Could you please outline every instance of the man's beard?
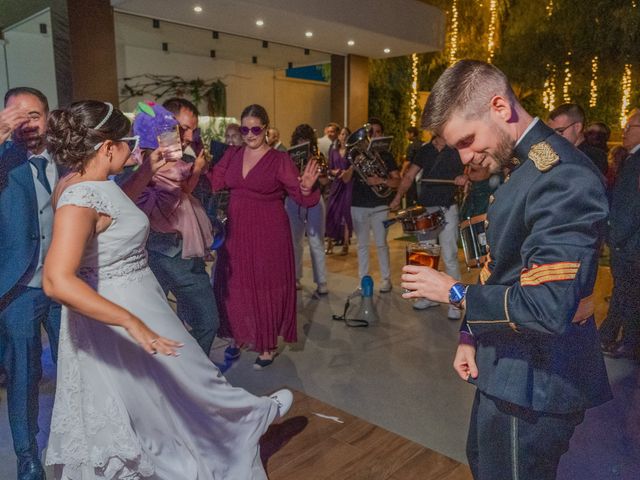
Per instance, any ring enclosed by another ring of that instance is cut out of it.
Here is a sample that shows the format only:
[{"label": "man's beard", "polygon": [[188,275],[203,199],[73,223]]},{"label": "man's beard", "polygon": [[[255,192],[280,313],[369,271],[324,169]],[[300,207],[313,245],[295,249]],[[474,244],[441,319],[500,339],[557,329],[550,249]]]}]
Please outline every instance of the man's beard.
[{"label": "man's beard", "polygon": [[44,136],[38,135],[26,135],[22,132],[18,135],[14,135],[14,141],[19,144],[23,145],[23,147],[31,151],[36,150],[43,146],[45,140]]},{"label": "man's beard", "polygon": [[495,152],[490,155],[498,162],[498,167],[490,173],[499,173],[502,168],[510,165],[512,159],[515,146],[515,141],[511,139],[507,133],[500,129],[497,129],[499,137],[497,146]]}]

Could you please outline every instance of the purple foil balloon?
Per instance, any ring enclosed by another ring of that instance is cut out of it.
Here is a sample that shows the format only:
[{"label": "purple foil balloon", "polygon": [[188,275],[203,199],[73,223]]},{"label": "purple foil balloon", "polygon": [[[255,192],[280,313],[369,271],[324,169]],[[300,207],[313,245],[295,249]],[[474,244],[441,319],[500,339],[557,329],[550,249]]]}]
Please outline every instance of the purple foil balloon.
[{"label": "purple foil balloon", "polygon": [[[178,123],[170,112],[160,105],[150,103],[146,103],[144,108],[137,108],[133,124],[133,135],[140,135],[140,148],[154,150],[159,147],[157,138],[158,133],[170,127],[176,127]],[[146,112],[150,109],[154,111],[155,117]]]}]

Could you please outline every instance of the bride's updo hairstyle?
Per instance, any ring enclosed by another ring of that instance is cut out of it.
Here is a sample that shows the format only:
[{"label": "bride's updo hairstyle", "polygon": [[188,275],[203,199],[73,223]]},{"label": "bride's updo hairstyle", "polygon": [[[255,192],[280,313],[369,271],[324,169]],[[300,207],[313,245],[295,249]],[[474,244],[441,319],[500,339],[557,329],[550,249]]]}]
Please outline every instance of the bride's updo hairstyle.
[{"label": "bride's updo hairstyle", "polygon": [[62,166],[72,171],[84,173],[86,165],[98,151],[93,147],[106,140],[116,140],[126,136],[130,133],[131,124],[128,118],[120,111],[108,103],[91,100],[76,102],[65,108],[52,111],[48,119],[47,130],[47,138],[48,150],[56,162]]}]

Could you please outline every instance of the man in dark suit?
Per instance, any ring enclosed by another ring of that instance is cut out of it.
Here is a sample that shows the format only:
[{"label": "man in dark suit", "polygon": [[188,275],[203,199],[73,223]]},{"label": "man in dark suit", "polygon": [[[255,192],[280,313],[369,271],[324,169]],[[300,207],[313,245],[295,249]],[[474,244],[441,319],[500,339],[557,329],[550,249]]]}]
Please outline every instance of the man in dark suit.
[{"label": "man in dark suit", "polygon": [[[624,162],[624,166],[617,178],[612,192],[609,237],[611,268],[614,286],[607,317],[601,326],[600,333],[604,354],[616,358],[630,358],[640,362],[640,110],[636,109],[629,114],[623,133],[623,147],[629,151],[630,155]],[[621,327],[623,333],[621,341],[617,340]]]},{"label": "man in dark suit", "polygon": [[51,192],[58,179],[58,171],[45,147],[45,139],[48,104],[46,97],[38,90],[20,87],[7,91],[4,102],[7,109],[19,108],[27,114],[27,120],[14,125],[13,142],[4,146],[0,155],[0,338],[4,350],[2,360],[7,373],[7,404],[15,452],[18,458],[18,480],[44,479],[45,475],[39,458],[36,437],[38,430],[38,384],[42,375],[41,360],[41,324],[46,328],[54,362],[56,357],[60,319],[60,307],[44,295],[41,281],[42,267],[52,234],[53,214],[51,203]]},{"label": "man in dark suit", "polygon": [[490,200],[485,227],[490,255],[478,285],[463,285],[444,273],[425,267],[405,266],[402,286],[412,291],[405,298],[423,297],[460,306],[465,310],[454,366],[459,376],[477,386],[467,445],[467,455],[474,478],[482,480],[510,479],[555,480],[558,463],[586,409],[605,403],[611,395],[593,316],[593,289],[597,272],[600,246],[608,212],[603,178],[590,160],[540,120],[529,115],[519,103],[505,75],[495,67],[480,61],[463,60],[446,70],[433,88],[423,114],[422,127],[442,135],[450,146],[458,149],[463,163],[472,163],[496,171],[510,165],[511,172]]},{"label": "man in dark suit", "polygon": [[585,114],[583,109],[577,104],[566,103],[553,110],[549,115],[548,125],[565,138],[577,148],[590,158],[605,177],[608,170],[608,164],[606,151],[591,145],[586,141],[584,133],[585,121]]}]

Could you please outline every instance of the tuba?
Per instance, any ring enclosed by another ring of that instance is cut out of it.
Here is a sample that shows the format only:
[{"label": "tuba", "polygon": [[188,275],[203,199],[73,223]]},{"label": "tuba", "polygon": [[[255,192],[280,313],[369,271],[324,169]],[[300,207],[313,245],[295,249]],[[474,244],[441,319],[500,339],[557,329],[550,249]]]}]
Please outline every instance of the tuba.
[{"label": "tuba", "polygon": [[[385,163],[378,152],[369,150],[370,139],[368,133],[370,125],[366,123],[362,128],[358,129],[349,136],[346,141],[346,152],[345,156],[347,160],[354,168],[364,182],[367,183],[368,177],[375,176],[386,179],[389,178],[387,168]],[[392,194],[393,190],[388,186],[384,184],[369,186],[377,196],[381,198],[385,198]]]}]

